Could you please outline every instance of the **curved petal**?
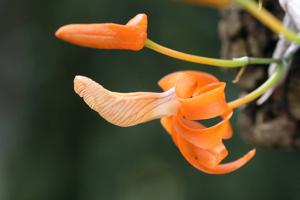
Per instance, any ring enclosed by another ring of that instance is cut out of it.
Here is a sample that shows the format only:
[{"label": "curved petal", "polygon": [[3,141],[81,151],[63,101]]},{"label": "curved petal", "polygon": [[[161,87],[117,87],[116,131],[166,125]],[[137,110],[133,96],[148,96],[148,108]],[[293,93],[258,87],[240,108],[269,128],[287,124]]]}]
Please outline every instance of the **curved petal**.
[{"label": "curved petal", "polygon": [[161,118],[160,123],[161,121],[161,124],[167,132],[171,137],[176,146],[177,146],[177,141],[176,134],[173,134],[173,131],[174,133],[172,122],[173,124],[173,117],[175,116],[168,116],[170,117],[165,117]]},{"label": "curved petal", "polygon": [[194,167],[206,173],[213,174],[224,174],[232,172],[238,169],[247,163],[255,154],[256,150],[254,149],[250,151],[242,157],[239,159],[229,163],[223,164],[218,165],[218,161],[220,161],[224,158],[226,157],[226,148],[223,152],[221,157],[223,157],[222,159],[218,159],[218,157],[214,156],[211,153],[200,148],[195,147],[195,146],[183,139],[178,135],[177,136],[177,145],[180,151],[187,161]]},{"label": "curved petal", "polygon": [[190,75],[187,73],[180,73],[179,75],[178,73],[177,80],[175,86],[175,88],[176,94],[178,98],[191,98],[194,94],[194,93],[198,86],[197,80],[194,76]]},{"label": "curved petal", "polygon": [[116,24],[112,23],[92,24],[74,24],[66,25],[58,29],[55,34],[58,38],[70,43],[81,46],[100,49],[122,49],[133,50],[137,51],[143,48],[147,37],[147,16],[144,14],[138,14],[125,25]]},{"label": "curved petal", "polygon": [[254,157],[256,153],[256,149],[252,149],[252,150],[248,152],[240,158],[236,160],[225,164],[221,164],[216,167],[212,169],[211,168],[209,173],[214,174],[223,174],[232,172],[240,168],[246,164],[248,162]]},{"label": "curved petal", "polygon": [[226,84],[221,82],[217,83],[214,83],[210,84],[198,89],[197,94],[191,98],[179,98],[181,105],[180,109],[182,113],[187,119],[194,120],[198,120],[211,118],[222,115],[227,109],[228,111],[228,106],[225,97],[224,89]]},{"label": "curved petal", "polygon": [[180,71],[169,74],[165,76],[161,79],[158,81],[158,85],[165,91],[166,91],[175,86],[177,82],[179,77],[182,77],[183,74],[186,74],[193,77],[193,78],[197,80],[197,85],[198,87],[202,87],[209,84],[219,82],[219,80],[215,77],[214,76],[204,72],[195,71],[189,70],[185,70],[187,71]]},{"label": "curved petal", "polygon": [[[204,168],[211,168],[217,166],[228,154],[228,153],[225,147],[222,142],[219,142],[218,144],[211,147],[209,146],[203,146],[203,148],[199,147],[196,146],[184,139],[184,138],[181,133],[178,132],[181,131],[175,128],[177,127],[173,124],[176,123],[176,116],[171,116],[173,117],[166,117],[160,120],[164,128],[168,131],[172,138],[174,142],[186,159],[190,161],[190,162],[195,161],[200,162],[200,165]],[[203,127],[199,124],[193,124],[192,126]],[[221,141],[221,139],[218,140]],[[186,147],[183,146],[188,146]]]},{"label": "curved petal", "polygon": [[172,123],[173,119],[172,120],[173,116],[168,116],[170,117],[165,117],[161,118],[160,123],[161,121],[161,124],[165,130],[166,130],[169,135],[172,135],[173,129],[173,123],[172,125],[173,121]]},{"label": "curved petal", "polygon": [[228,113],[226,117],[225,115],[223,120],[217,124],[208,128],[205,127],[199,123],[185,119],[179,115],[175,116],[173,122],[173,127],[176,132],[183,138],[195,146],[204,149],[217,149],[221,146],[223,146],[222,140],[227,137],[226,136],[231,134],[232,133],[232,129],[229,121],[230,117],[231,119],[232,113]]},{"label": "curved petal", "polygon": [[163,93],[137,92],[139,93],[120,93],[112,92],[104,88],[100,85],[94,81],[86,77],[80,76],[76,76],[74,80],[74,89],[77,94],[84,99],[84,100],[90,107],[92,109],[99,113],[102,117],[111,123],[120,126],[124,127],[131,126],[146,122],[148,121],[175,114],[178,108],[179,103],[176,97],[174,89],[172,89]]},{"label": "curved petal", "polygon": [[196,168],[202,171],[206,172],[208,170],[207,169],[216,167],[221,161],[223,159],[227,156],[228,153],[225,147],[224,147],[222,151],[219,152],[220,156],[215,153],[195,146],[190,143],[184,139],[175,131],[176,132],[173,132],[174,136],[176,139],[178,148],[181,153],[188,162]]}]

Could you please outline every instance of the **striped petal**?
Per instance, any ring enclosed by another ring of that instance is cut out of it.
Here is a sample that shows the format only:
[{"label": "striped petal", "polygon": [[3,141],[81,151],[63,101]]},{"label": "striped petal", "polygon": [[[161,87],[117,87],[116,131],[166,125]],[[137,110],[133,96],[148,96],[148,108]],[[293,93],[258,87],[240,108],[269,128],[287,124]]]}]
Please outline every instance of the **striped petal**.
[{"label": "striped petal", "polygon": [[105,119],[111,123],[119,126],[124,127],[132,126],[152,120],[171,115],[175,114],[178,109],[179,103],[176,97],[174,89],[171,89],[165,92],[161,93],[142,92],[130,93],[122,93],[112,92],[104,88],[99,84],[92,80],[86,77],[80,76],[76,76],[74,80],[74,89],[77,94],[84,99],[84,100],[89,106],[89,107],[97,112]]}]

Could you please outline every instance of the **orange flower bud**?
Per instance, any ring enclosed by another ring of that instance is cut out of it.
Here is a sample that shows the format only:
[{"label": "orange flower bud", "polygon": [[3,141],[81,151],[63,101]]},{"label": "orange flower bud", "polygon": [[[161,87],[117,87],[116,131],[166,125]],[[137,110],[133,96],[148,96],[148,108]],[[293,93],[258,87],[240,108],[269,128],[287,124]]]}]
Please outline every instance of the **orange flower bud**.
[{"label": "orange flower bud", "polygon": [[143,49],[144,45],[147,38],[147,15],[143,14],[138,14],[125,25],[116,24],[112,23],[92,24],[74,24],[66,25],[58,29],[55,33],[56,37],[70,43],[81,46],[86,47],[101,49],[118,49],[133,50],[137,51]]}]

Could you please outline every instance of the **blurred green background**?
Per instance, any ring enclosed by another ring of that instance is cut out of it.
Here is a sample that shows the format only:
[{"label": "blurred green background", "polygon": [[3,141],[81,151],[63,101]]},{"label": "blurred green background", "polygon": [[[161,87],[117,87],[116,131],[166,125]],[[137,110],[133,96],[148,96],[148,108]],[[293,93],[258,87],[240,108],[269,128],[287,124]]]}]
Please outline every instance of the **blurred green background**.
[{"label": "blurred green background", "polygon": [[[229,100],[236,96],[238,90],[230,82],[232,75],[212,68],[177,61],[157,54],[146,49],[139,52],[117,51],[105,51],[76,47],[57,40],[54,36],[55,30],[62,25],[72,23],[110,22],[123,23],[138,13],[143,12],[149,15],[149,37],[156,41],[174,48],[208,56],[219,57],[220,45],[217,32],[219,16],[217,11],[183,4],[170,0],[153,1],[149,0],[121,0],[117,1],[107,0],[54,0],[50,1],[30,0],[0,0],[0,87],[1,91],[0,102],[0,200],[7,200],[138,200],[166,200],[220,199],[225,200],[240,199],[247,200],[262,199],[266,200],[283,199],[295,200],[300,198],[300,152],[287,152],[272,150],[258,150],[257,156],[246,166],[232,174],[218,176],[208,175],[194,169],[186,162],[168,136],[157,121],[130,128],[119,128],[108,123],[87,107],[73,91],[73,79],[76,74],[88,76],[112,90],[123,92],[134,91],[159,91],[156,81],[168,73],[183,69],[196,69],[213,72],[222,80],[229,83],[227,90]],[[231,151],[228,161],[237,158],[252,148],[239,138],[238,130],[235,130],[235,138],[226,143]]]}]

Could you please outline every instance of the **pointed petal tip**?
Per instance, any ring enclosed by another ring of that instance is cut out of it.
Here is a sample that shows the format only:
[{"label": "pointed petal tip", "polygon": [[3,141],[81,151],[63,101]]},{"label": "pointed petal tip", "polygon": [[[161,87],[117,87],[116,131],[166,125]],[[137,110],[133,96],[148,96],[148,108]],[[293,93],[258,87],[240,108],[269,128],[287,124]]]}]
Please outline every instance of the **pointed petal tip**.
[{"label": "pointed petal tip", "polygon": [[237,170],[242,167],[247,163],[254,157],[256,153],[256,149],[253,149],[240,158],[239,159],[229,163],[219,165],[210,173],[215,174],[227,174]]},{"label": "pointed petal tip", "polygon": [[65,26],[63,26],[59,28],[58,29],[55,33],[55,37],[60,38],[58,39],[62,39],[64,34]]},{"label": "pointed petal tip", "polygon": [[256,149],[252,149],[252,150],[248,152],[247,156],[249,157],[249,161],[252,157],[254,157],[256,153]]},{"label": "pointed petal tip", "polygon": [[79,45],[84,45],[85,38],[84,36],[88,35],[92,35],[91,32],[96,24],[69,24],[61,26],[55,33],[55,36],[59,39],[63,40],[67,42]]},{"label": "pointed petal tip", "polygon": [[84,76],[78,75],[76,75],[74,79],[74,90],[78,95],[82,97],[82,91],[84,91],[86,87],[89,83],[90,81],[91,83],[91,79],[88,78]]},{"label": "pointed petal tip", "polygon": [[81,75],[76,75],[74,79],[74,83],[76,81],[81,81],[89,78],[86,77]]},{"label": "pointed petal tip", "polygon": [[84,76],[78,75],[76,75],[74,79],[74,86],[77,85],[87,83],[88,79],[89,81],[90,79]]},{"label": "pointed petal tip", "polygon": [[80,33],[81,29],[83,29],[86,27],[80,24],[67,24],[69,25],[64,25],[59,28],[58,29],[55,33],[55,36],[59,39],[72,43],[74,39],[74,34],[79,33]]}]

